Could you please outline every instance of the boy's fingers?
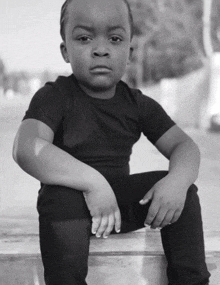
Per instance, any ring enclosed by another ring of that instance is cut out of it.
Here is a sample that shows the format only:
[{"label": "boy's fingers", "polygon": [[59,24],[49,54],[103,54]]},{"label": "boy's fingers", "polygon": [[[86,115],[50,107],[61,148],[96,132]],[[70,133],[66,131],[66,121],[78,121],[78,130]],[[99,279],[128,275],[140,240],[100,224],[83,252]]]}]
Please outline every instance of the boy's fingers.
[{"label": "boy's fingers", "polygon": [[160,208],[156,216],[151,225],[152,230],[153,229],[157,229],[156,228],[160,227],[160,226],[166,215],[167,211],[167,210]]},{"label": "boy's fingers", "polygon": [[171,210],[169,210],[165,216],[164,221],[163,219],[162,223],[158,226],[162,228],[170,224],[174,216],[174,212]]},{"label": "boy's fingers", "polygon": [[151,225],[151,224],[155,218],[159,210],[159,203],[158,203],[154,201],[153,201],[148,211],[147,217],[145,221],[146,226],[147,225]]},{"label": "boy's fingers", "polygon": [[92,231],[91,229],[92,234],[96,234],[97,231],[101,222],[101,216],[96,216],[92,218]]},{"label": "boy's fingers", "polygon": [[101,218],[101,222],[96,233],[96,237],[98,238],[101,237],[101,236],[104,232],[105,231],[107,226],[108,226],[108,216],[104,216]]},{"label": "boy's fingers", "polygon": [[115,230],[118,234],[120,232],[121,228],[121,216],[119,208],[115,213]]},{"label": "boy's fingers", "polygon": [[108,225],[103,235],[103,238],[107,238],[110,234],[113,229],[115,222],[115,218],[113,214],[111,214],[108,218]]},{"label": "boy's fingers", "polygon": [[176,222],[179,218],[182,212],[183,211],[177,210],[174,214],[172,219],[170,223],[172,223]]},{"label": "boy's fingers", "polygon": [[143,205],[147,204],[151,199],[152,201],[153,194],[153,190],[149,190],[151,191],[147,191],[149,192],[144,196],[142,200],[139,201],[140,204]]}]

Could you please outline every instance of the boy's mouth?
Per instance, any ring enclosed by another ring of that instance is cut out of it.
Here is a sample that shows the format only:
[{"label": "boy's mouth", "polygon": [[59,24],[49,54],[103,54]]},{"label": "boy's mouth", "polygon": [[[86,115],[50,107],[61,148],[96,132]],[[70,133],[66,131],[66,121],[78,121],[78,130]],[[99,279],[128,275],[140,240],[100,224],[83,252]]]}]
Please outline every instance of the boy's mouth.
[{"label": "boy's mouth", "polygon": [[109,67],[104,65],[98,65],[93,67],[89,70],[93,73],[108,73],[112,71],[113,70]]}]

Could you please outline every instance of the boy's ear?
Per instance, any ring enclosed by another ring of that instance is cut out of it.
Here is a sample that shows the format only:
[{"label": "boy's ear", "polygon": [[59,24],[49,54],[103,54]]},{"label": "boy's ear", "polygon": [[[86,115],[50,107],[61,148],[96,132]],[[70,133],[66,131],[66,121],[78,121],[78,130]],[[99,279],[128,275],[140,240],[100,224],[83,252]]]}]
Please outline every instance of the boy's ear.
[{"label": "boy's ear", "polygon": [[66,63],[69,63],[69,59],[65,43],[63,41],[60,45],[60,47],[61,53],[63,58]]}]

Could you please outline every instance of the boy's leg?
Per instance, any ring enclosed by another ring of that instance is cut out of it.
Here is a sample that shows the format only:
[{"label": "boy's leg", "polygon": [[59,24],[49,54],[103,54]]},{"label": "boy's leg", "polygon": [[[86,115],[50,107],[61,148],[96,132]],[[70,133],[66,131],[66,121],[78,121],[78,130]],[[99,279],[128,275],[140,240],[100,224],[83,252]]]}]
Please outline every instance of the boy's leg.
[{"label": "boy's leg", "polygon": [[85,279],[86,279],[88,268],[89,243],[91,223],[86,219],[84,220],[74,220],[50,222],[42,221],[40,223],[40,243],[42,259],[44,267],[44,276],[46,285],[86,285]]},{"label": "boy's leg", "polygon": [[[167,276],[168,274],[169,285],[203,285],[208,284],[208,280],[210,275],[206,266],[205,259],[203,233],[200,205],[196,186],[192,185],[188,191],[184,209],[178,221],[172,225],[164,227],[161,231],[161,234],[164,250],[168,263]],[[116,195],[121,211],[123,223],[122,232],[126,232],[131,230],[135,230],[144,226],[144,222],[149,208],[149,202],[146,206],[142,206],[138,203],[154,184],[165,176],[168,172],[162,171],[157,172],[151,172],[131,175],[128,177],[123,178],[112,185]]]},{"label": "boy's leg", "polygon": [[89,247],[91,227],[91,219],[85,205],[85,201],[81,192],[66,188],[58,189],[61,187],[58,187],[51,192],[49,191],[40,195],[38,202],[38,208],[40,215],[39,221],[40,223],[40,246],[42,259],[44,267],[44,275],[46,285],[86,285],[86,279],[88,268],[88,263]]},{"label": "boy's leg", "polygon": [[178,221],[169,226],[164,227],[161,231],[162,242],[168,263],[167,274],[170,285],[180,285],[185,284],[206,285],[210,276],[205,261],[203,230],[201,215],[201,210],[196,186],[192,185],[189,189],[183,211]]}]

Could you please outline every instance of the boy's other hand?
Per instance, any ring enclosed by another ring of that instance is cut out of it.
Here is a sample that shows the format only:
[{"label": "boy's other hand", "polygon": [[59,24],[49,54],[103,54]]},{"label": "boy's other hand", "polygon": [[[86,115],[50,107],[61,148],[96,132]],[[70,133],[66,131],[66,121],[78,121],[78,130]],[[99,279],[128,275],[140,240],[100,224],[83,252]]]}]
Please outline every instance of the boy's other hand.
[{"label": "boy's other hand", "polygon": [[88,191],[83,192],[85,199],[87,205],[89,210],[92,217],[92,233],[99,237],[103,236],[103,238],[107,238],[115,226],[115,232],[119,233],[121,226],[121,216],[116,199],[115,195],[112,189],[107,180],[103,178],[104,179],[100,179],[91,185],[90,186]]},{"label": "boy's other hand", "polygon": [[182,212],[185,202],[187,192],[188,188],[181,186],[178,182],[173,180],[174,179],[169,179],[169,175],[168,175],[162,179],[154,185],[151,189],[144,197],[140,202],[141,205],[145,205],[147,203],[151,200],[151,204],[149,208],[147,216],[145,221],[145,225],[149,225],[153,229],[158,228],[162,228],[167,225],[174,223],[178,220]]}]

